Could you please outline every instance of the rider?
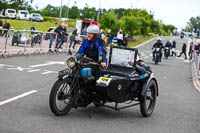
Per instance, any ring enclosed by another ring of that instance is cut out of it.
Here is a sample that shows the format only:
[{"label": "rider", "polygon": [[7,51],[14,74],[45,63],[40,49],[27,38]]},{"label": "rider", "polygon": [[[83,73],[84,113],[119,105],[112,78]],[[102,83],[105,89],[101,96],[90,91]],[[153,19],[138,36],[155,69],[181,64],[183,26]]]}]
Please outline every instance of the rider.
[{"label": "rider", "polygon": [[83,54],[97,62],[100,61],[101,66],[102,68],[106,68],[106,60],[107,62],[106,57],[106,47],[104,47],[105,43],[100,37],[99,39],[99,27],[95,25],[90,25],[87,29],[88,37],[82,44],[79,50],[75,55],[76,56]]},{"label": "rider", "polygon": [[[157,41],[153,46],[153,48],[160,48],[160,53],[162,59],[162,54],[161,50],[163,47],[163,45],[161,41],[161,38],[158,38]],[[155,55],[156,51],[154,49],[153,54],[153,62],[155,58]]]},{"label": "rider", "polygon": [[[168,40],[166,44],[165,43],[165,48],[169,48],[169,50],[170,50],[172,46],[169,40]],[[166,50],[165,51],[166,53]],[[170,53],[169,54],[170,56]]]}]

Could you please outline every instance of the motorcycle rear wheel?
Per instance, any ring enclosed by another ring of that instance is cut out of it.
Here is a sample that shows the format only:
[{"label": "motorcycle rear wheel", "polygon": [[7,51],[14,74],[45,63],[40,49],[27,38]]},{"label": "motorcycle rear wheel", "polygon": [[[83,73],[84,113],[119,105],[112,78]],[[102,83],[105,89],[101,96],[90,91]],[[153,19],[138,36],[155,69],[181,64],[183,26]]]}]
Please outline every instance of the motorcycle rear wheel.
[{"label": "motorcycle rear wheel", "polygon": [[[49,105],[52,112],[57,116],[62,116],[68,114],[68,113],[72,108],[73,103],[72,100],[72,95],[67,93],[69,93],[69,90],[71,85],[71,81],[69,80],[60,80],[60,79],[56,81],[52,88],[51,93],[50,91],[49,101]],[[57,103],[62,102],[59,104]]]}]

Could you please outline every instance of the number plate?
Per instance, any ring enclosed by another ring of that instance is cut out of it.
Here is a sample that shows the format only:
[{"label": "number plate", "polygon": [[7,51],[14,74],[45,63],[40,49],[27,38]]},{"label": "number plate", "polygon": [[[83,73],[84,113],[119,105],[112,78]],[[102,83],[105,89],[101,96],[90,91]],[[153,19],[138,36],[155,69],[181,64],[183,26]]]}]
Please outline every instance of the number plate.
[{"label": "number plate", "polygon": [[108,86],[110,83],[112,79],[110,78],[100,77],[98,81],[97,79],[97,83],[100,84]]},{"label": "number plate", "polygon": [[160,51],[160,48],[156,48],[156,51]]},{"label": "number plate", "polygon": [[59,71],[58,76],[60,76],[68,74],[69,70],[68,69],[64,69],[66,70]]},{"label": "number plate", "polygon": [[101,82],[105,82],[106,83],[110,81],[111,79],[112,78],[107,78],[101,77],[100,80]]}]

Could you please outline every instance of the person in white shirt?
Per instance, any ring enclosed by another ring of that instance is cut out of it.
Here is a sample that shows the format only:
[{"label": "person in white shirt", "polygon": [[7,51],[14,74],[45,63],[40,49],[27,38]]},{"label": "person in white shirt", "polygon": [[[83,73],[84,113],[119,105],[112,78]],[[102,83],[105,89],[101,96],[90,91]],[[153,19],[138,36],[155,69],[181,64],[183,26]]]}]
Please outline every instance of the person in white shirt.
[{"label": "person in white shirt", "polygon": [[120,29],[117,34],[118,44],[118,46],[121,46],[123,41],[123,34],[121,29]]}]

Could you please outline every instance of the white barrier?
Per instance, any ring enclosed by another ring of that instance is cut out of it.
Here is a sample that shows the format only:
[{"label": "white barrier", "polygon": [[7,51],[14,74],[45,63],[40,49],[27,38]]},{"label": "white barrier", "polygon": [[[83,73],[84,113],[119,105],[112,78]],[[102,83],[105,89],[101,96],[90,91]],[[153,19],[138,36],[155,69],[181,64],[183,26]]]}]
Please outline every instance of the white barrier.
[{"label": "white barrier", "polygon": [[[51,46],[56,46],[58,40],[58,36],[57,33],[50,32],[46,32],[27,30],[21,30],[9,29],[11,30],[4,29],[0,29],[0,33],[2,30],[2,34],[6,35],[3,33],[7,31],[6,37],[5,38],[0,36],[0,39],[3,41],[0,41],[0,54],[5,57],[15,55],[26,55],[42,53],[47,53],[50,51],[52,51],[52,53],[63,52],[68,52],[67,47],[61,50],[57,50],[57,48],[54,48],[50,47],[50,41],[52,42]],[[39,39],[39,47],[37,46],[38,42],[33,42],[38,40]],[[50,40],[51,39],[50,37],[53,33],[53,39],[54,40]],[[15,39],[18,39],[19,42],[14,42],[17,41],[13,38],[16,37]],[[23,44],[22,47],[19,46],[19,44]],[[13,45],[16,43],[17,43],[17,46]],[[54,52],[55,49],[58,52]],[[22,38],[23,36],[23,40],[22,42]],[[19,32],[19,36],[18,34]],[[31,50],[31,54],[30,52]],[[16,36],[15,35],[16,33]],[[68,41],[68,38],[67,39]]]}]

